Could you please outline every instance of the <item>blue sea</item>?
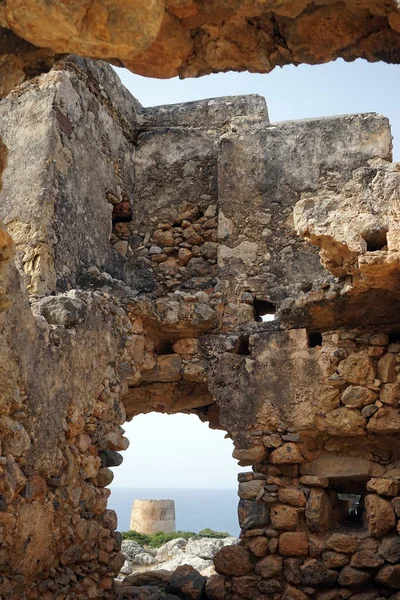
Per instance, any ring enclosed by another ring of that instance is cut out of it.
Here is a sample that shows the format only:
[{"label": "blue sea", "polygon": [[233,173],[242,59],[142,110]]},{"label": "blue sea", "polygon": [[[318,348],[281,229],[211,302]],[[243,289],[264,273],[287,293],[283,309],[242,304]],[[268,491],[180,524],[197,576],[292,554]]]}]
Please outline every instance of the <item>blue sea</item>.
[{"label": "blue sea", "polygon": [[237,537],[239,530],[237,512],[238,498],[236,489],[200,489],[134,488],[111,487],[111,494],[108,504],[108,508],[115,510],[118,516],[118,531],[128,531],[133,500],[138,499],[175,499],[176,521],[176,529],[178,530],[198,532],[205,528],[226,532]]}]

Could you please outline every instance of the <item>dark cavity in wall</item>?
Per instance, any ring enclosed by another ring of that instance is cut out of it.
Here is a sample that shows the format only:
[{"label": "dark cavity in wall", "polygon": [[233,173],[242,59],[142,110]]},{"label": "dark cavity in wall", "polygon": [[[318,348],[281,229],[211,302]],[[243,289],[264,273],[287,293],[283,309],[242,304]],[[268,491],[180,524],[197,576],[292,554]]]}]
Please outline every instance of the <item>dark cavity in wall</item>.
[{"label": "dark cavity in wall", "polygon": [[308,342],[308,346],[311,348],[318,347],[322,346],[322,334],[318,332],[307,332]]},{"label": "dark cavity in wall", "polygon": [[389,343],[400,343],[400,327],[389,332]]},{"label": "dark cavity in wall", "polygon": [[237,350],[237,354],[242,355],[251,355],[249,341],[249,337],[248,335],[244,335],[239,338],[238,343]]},{"label": "dark cavity in wall", "polygon": [[373,231],[363,232],[362,236],[367,245],[367,252],[373,252],[387,249],[387,230],[371,230]]}]

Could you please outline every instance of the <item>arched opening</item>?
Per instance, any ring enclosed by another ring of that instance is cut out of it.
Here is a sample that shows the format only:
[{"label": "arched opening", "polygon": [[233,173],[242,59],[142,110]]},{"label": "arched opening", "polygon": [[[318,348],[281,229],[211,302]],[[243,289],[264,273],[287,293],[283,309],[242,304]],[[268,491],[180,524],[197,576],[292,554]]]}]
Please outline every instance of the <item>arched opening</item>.
[{"label": "arched opening", "polygon": [[[213,555],[224,545],[236,543],[239,530],[237,511],[237,473],[240,468],[232,458],[233,444],[221,430],[212,430],[195,415],[182,413],[171,415],[153,412],[136,416],[124,426],[126,435],[131,441],[130,447],[124,454],[124,462],[117,468],[113,468],[114,475],[108,507],[116,511],[123,540],[122,550],[127,558],[119,577],[154,570],[173,570],[181,564],[190,564],[200,572],[210,576],[213,572]],[[153,522],[155,512],[146,511],[150,505],[154,509],[154,503],[136,503],[132,513],[133,503],[137,501],[174,501],[175,515],[172,507],[168,523],[175,517],[175,527],[165,528],[163,534],[157,532],[160,521]],[[139,523],[134,534],[131,523]],[[136,519],[130,519],[136,513]]]}]

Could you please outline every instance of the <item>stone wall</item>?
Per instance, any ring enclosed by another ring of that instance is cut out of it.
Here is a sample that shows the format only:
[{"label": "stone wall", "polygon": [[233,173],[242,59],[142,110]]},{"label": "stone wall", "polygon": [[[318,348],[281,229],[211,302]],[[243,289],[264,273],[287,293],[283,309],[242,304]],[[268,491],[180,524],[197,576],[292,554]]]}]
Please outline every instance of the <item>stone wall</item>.
[{"label": "stone wall", "polygon": [[[207,583],[208,600],[370,599],[393,596],[400,587],[397,524],[399,509],[398,437],[400,430],[398,360],[400,346],[398,253],[398,166],[391,164],[391,138],[388,120],[374,113],[285,123],[270,123],[264,100],[256,96],[210,100],[171,107],[144,109],[124,90],[113,71],[102,63],[71,57],[30,83],[26,83],[0,102],[0,133],[9,150],[0,199],[0,216],[10,233],[0,230],[2,278],[0,424],[0,594],[6,600],[113,598],[113,579],[123,563],[115,513],[106,509],[112,473],[128,443],[121,425],[143,412],[190,412],[230,435],[235,445],[234,458],[253,469],[239,477],[241,545],[221,550],[214,561],[219,574]],[[265,314],[275,315],[274,321],[262,322]]]}]

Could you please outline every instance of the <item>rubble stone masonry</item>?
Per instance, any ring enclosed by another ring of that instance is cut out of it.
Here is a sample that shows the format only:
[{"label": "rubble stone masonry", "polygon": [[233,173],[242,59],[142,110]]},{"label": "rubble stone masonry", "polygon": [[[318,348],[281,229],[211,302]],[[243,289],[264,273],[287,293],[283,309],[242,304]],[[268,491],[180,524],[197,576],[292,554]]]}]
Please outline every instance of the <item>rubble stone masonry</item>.
[{"label": "rubble stone masonry", "polygon": [[240,545],[223,547],[215,557],[216,572],[199,596],[211,600],[365,600],[400,597],[400,281],[399,169],[391,160],[391,135],[387,119],[374,113],[270,124],[264,100],[257,96],[214,99],[174,106],[145,109],[123,88],[110,66],[71,56],[49,71],[18,87],[0,102],[1,165],[4,169],[0,201],[0,325],[0,598],[6,600],[80,600],[135,596],[135,589],[115,590],[114,579],[123,563],[115,513],[106,507],[113,473],[128,445],[122,425],[140,412],[192,413],[231,436],[239,464],[250,469],[239,475]]}]

